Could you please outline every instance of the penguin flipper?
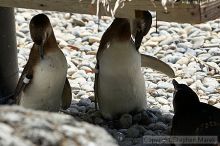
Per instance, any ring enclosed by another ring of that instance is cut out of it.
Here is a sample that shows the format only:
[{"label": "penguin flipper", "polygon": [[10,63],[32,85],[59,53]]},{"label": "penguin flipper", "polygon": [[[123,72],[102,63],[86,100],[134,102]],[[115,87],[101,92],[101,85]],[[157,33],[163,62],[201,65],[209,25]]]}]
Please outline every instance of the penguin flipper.
[{"label": "penguin flipper", "polygon": [[28,62],[25,66],[25,67],[20,78],[19,79],[18,83],[15,90],[14,95],[12,99],[13,101],[14,99],[14,103],[19,104],[20,102],[20,97],[21,99],[20,95],[21,93],[27,86],[31,81],[32,77],[33,79],[33,74],[32,69],[28,69],[29,67],[28,68],[29,63]]},{"label": "penguin flipper", "polygon": [[154,57],[147,55],[141,54],[141,66],[144,67],[148,67],[161,72],[172,78],[176,77],[175,76],[175,74],[173,70],[169,65],[158,59]]},{"label": "penguin flipper", "polygon": [[72,100],[72,96],[71,87],[69,82],[67,78],[66,79],[63,90],[62,97],[62,105],[61,105],[63,110],[65,110],[70,107],[71,102]]},{"label": "penguin flipper", "polygon": [[98,101],[98,85],[99,87],[98,83],[99,79],[99,75],[98,68],[99,70],[98,63],[97,61],[96,67],[95,67],[97,71],[95,73],[95,78],[94,85],[94,89],[95,103],[95,109],[98,110],[98,105],[97,107]]}]

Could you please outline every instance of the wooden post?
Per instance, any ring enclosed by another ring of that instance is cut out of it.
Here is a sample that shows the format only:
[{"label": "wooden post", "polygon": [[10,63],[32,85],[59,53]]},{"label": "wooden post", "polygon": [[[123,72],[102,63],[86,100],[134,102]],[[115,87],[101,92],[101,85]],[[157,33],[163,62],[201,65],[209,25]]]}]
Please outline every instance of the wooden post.
[{"label": "wooden post", "polygon": [[0,7],[0,104],[3,104],[7,103],[8,97],[10,97],[13,93],[16,87],[17,82],[18,78],[18,63],[17,58],[16,39],[15,23],[14,14],[14,9],[12,8]]}]

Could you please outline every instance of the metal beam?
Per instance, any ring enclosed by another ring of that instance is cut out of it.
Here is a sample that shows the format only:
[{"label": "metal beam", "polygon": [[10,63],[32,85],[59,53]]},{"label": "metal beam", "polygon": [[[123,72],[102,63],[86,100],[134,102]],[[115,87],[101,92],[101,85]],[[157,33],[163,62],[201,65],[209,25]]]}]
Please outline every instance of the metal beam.
[{"label": "metal beam", "polygon": [[15,23],[14,14],[14,9],[12,8],[0,7],[0,104],[6,104],[8,99],[13,93],[16,87],[17,82],[18,78],[18,63],[17,58],[16,39]]}]

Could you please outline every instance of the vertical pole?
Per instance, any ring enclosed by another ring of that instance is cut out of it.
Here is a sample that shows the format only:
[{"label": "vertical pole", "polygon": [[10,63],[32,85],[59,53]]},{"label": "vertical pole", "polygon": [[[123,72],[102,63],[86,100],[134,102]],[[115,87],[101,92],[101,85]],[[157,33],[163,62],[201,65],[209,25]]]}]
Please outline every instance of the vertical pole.
[{"label": "vertical pole", "polygon": [[16,39],[15,23],[14,12],[14,8],[12,8],[0,7],[0,104],[6,104],[8,100],[8,99],[13,93],[16,87],[17,82],[18,78],[18,63],[17,58]]}]

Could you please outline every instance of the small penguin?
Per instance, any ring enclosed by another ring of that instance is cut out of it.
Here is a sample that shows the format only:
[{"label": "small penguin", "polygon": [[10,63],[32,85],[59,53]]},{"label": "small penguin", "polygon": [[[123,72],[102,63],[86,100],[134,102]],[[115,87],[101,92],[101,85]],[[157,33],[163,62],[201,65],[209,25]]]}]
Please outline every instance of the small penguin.
[{"label": "small penguin", "polygon": [[59,111],[61,108],[65,109],[69,107],[71,102],[72,98],[71,88],[68,80],[66,76],[67,74],[67,62],[65,57],[61,50],[58,46],[49,18],[44,14],[38,14],[32,18],[29,25],[30,29],[30,34],[32,39],[34,43],[30,53],[29,58],[25,66],[16,88],[14,98],[16,101],[16,103],[24,107],[39,110],[43,110],[55,112]]},{"label": "small penguin", "polygon": [[173,80],[173,85],[175,89],[174,94],[173,104],[174,110],[174,115],[172,123],[171,135],[198,136],[218,136],[219,139],[220,137],[220,109],[217,108],[208,104],[200,102],[198,97],[196,93],[190,88],[186,85],[184,84],[180,84],[175,80]]},{"label": "small penguin", "polygon": [[[135,20],[131,20],[124,18],[115,18],[110,27],[106,30],[101,39],[99,48],[97,54],[96,59],[97,59],[94,88],[95,92],[95,99],[104,118],[108,119],[112,119],[116,118],[122,114],[132,112],[139,111],[145,108],[146,104],[146,91],[144,77],[141,70],[141,66],[150,67],[157,70],[161,71],[170,76],[173,77],[175,76],[173,71],[168,65],[161,61],[153,57],[145,55],[139,53],[138,50],[141,44],[143,37],[146,35],[150,28],[152,23],[152,17],[149,11],[137,11]],[[134,42],[132,38],[136,39]]]}]

